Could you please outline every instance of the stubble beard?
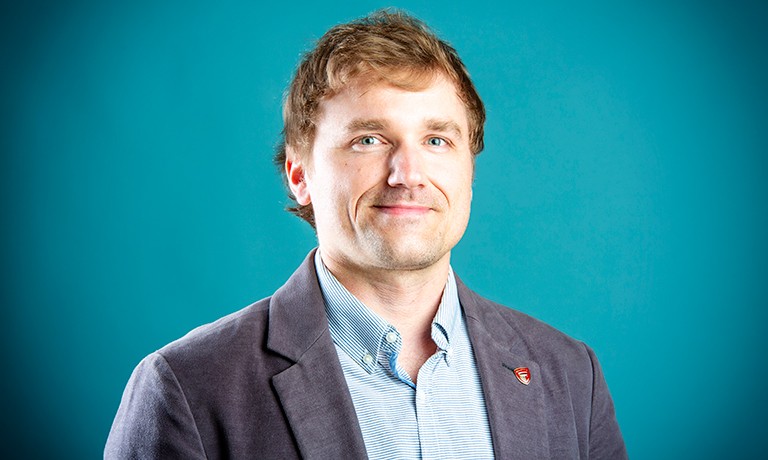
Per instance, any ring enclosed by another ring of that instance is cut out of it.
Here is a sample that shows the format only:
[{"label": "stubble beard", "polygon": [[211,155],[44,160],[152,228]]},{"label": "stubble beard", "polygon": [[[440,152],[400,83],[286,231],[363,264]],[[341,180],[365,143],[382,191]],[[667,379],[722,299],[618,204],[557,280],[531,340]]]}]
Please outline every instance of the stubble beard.
[{"label": "stubble beard", "polygon": [[435,234],[429,235],[404,232],[402,236],[394,235],[385,235],[373,228],[367,228],[360,234],[371,259],[371,265],[378,269],[393,271],[417,271],[431,267],[438,262],[450,251],[451,247],[446,247],[444,240],[444,231],[440,230]]},{"label": "stubble beard", "polygon": [[[428,222],[439,217],[434,215],[425,215],[412,221],[388,222],[379,219],[381,215],[366,221],[359,229],[358,236],[369,257],[371,268],[392,271],[416,271],[428,268],[441,261],[457,242],[461,235],[454,241],[446,241],[449,222]],[[398,202],[409,202],[432,209],[429,213],[443,214],[447,209],[447,202],[425,191],[413,190],[400,190],[386,189],[370,197],[365,204],[386,205]]]}]

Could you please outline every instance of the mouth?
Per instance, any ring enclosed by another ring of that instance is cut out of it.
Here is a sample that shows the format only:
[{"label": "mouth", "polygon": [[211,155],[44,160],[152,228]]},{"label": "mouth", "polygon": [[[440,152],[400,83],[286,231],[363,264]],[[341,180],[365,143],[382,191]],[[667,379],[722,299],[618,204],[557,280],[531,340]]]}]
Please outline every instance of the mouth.
[{"label": "mouth", "polygon": [[385,214],[395,216],[402,216],[406,217],[413,216],[421,216],[426,214],[433,209],[429,206],[414,204],[403,204],[374,205],[373,208]]}]

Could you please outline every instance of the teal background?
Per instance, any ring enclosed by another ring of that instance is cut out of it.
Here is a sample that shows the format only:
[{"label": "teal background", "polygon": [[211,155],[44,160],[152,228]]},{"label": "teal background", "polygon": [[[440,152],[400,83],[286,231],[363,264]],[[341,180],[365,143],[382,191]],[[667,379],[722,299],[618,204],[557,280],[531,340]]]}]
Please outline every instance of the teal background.
[{"label": "teal background", "polygon": [[[594,347],[603,364],[631,456],[636,459],[758,458],[768,436],[766,385],[767,230],[766,171],[768,104],[767,9],[764,2],[626,1],[477,2],[464,3],[403,1],[397,4],[427,21],[461,52],[488,107],[486,149],[478,159],[473,212],[468,232],[454,252],[454,269],[478,292],[537,317]],[[3,451],[30,458],[99,458],[126,380],[141,357],[190,330],[270,294],[286,279],[316,241],[309,226],[281,210],[287,201],[269,159],[281,128],[280,99],[300,53],[332,25],[387,5],[379,2],[284,2],[268,7],[252,2],[140,1],[4,2],[0,23],[2,246]]]}]

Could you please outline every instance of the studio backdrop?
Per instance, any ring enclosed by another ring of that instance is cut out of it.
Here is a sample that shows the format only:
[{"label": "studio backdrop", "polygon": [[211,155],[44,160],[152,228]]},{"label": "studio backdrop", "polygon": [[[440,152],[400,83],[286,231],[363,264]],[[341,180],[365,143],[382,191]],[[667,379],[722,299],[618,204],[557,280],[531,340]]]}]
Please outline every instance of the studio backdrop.
[{"label": "studio backdrop", "polygon": [[128,376],[142,357],[190,330],[273,293],[317,242],[310,227],[282,210],[288,201],[271,159],[281,128],[281,97],[300,55],[331,26],[388,6],[400,7],[423,19],[455,46],[464,59],[487,106],[486,147],[477,160],[472,215],[466,235],[452,255],[455,272],[482,295],[530,314],[591,345],[601,360],[632,459],[757,458],[768,435],[766,391],[767,241],[768,15],[764,2],[612,1],[398,2],[96,1],[50,2],[33,0],[4,5],[0,17],[2,248],[3,451],[19,458],[99,458]]}]

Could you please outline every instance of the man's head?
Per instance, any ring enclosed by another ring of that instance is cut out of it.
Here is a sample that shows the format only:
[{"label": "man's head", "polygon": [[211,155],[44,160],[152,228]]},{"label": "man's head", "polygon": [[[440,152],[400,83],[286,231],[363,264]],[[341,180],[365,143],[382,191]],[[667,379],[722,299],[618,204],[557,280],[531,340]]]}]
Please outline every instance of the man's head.
[{"label": "man's head", "polygon": [[[356,82],[364,81],[368,83],[382,82],[403,90],[414,90],[426,88],[438,78],[443,78],[452,84],[466,111],[469,132],[467,134],[470,150],[474,156],[483,150],[484,105],[476,91],[467,71],[455,50],[448,44],[441,40],[420,21],[400,12],[380,11],[359,20],[333,27],[319,40],[315,48],[304,56],[288,89],[283,108],[283,139],[275,157],[275,163],[284,175],[286,159],[301,158],[304,164],[309,165],[316,134],[316,127],[322,103]],[[291,211],[315,227],[315,218],[312,205],[298,203]]]}]

